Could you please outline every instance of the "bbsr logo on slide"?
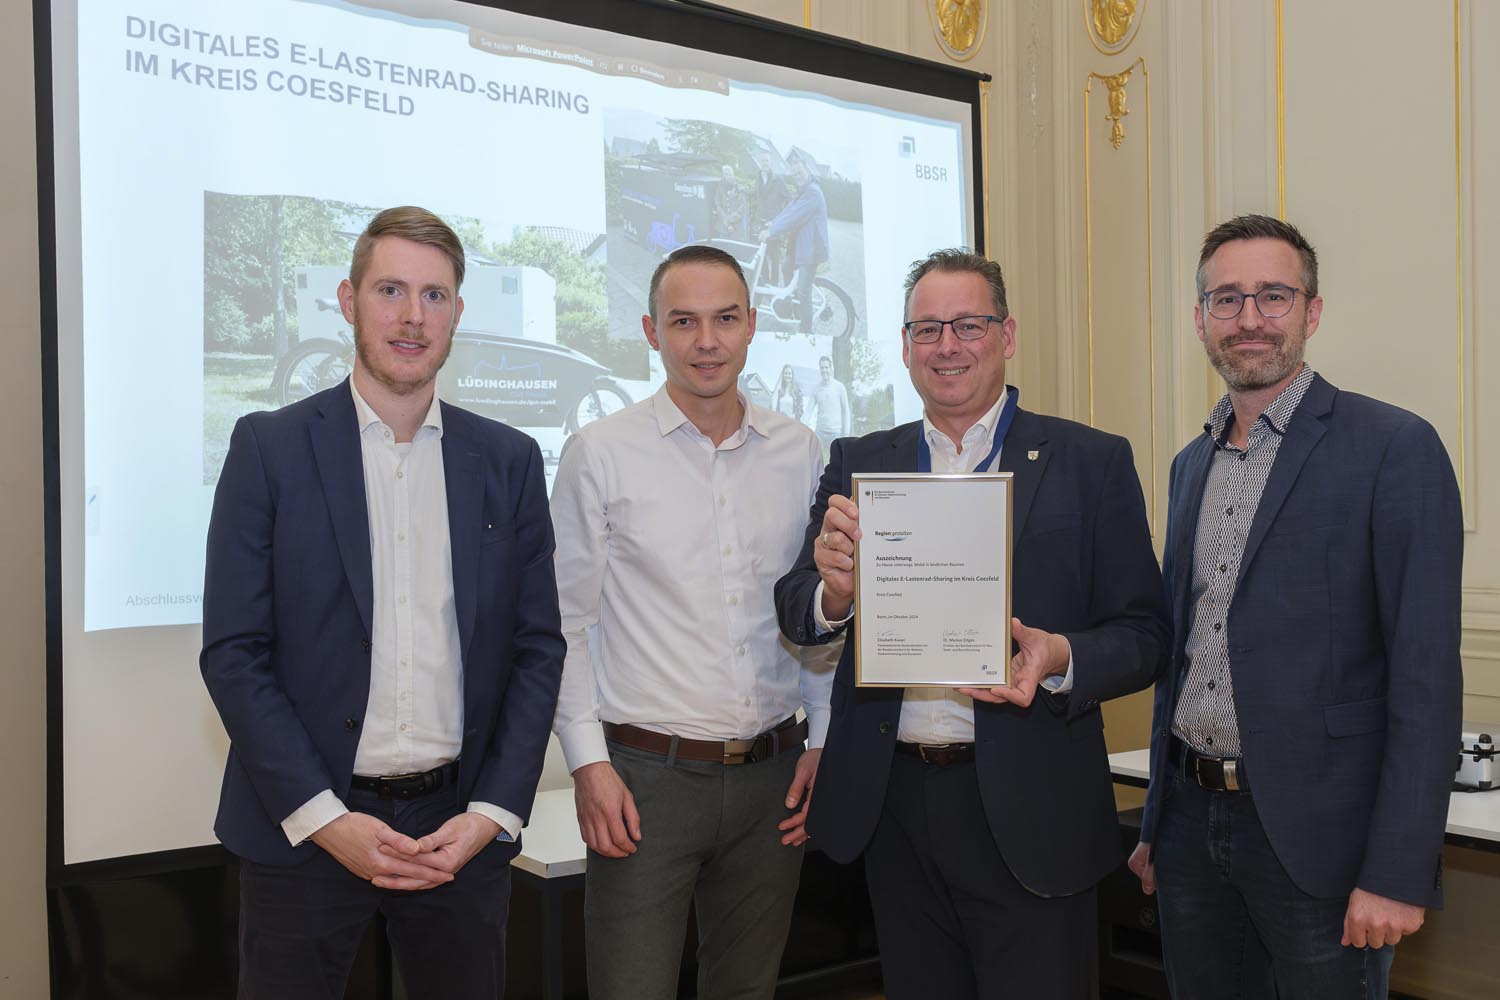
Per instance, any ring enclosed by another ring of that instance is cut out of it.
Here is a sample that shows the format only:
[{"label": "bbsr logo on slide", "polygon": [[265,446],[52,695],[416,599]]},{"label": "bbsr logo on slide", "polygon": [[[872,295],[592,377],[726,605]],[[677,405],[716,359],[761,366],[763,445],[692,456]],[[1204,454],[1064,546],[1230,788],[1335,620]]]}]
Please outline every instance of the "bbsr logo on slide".
[{"label": "bbsr logo on slide", "polygon": [[948,181],[948,167],[918,163],[914,165],[916,178],[920,180],[943,182]]}]

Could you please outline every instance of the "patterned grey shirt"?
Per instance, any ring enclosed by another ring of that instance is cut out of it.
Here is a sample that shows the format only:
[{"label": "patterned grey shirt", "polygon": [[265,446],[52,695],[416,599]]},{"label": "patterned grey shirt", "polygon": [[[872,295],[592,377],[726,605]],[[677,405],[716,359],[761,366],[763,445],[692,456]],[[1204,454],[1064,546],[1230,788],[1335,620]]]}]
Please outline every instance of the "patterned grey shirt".
[{"label": "patterned grey shirt", "polygon": [[1314,378],[1314,372],[1306,365],[1253,424],[1243,451],[1229,443],[1226,433],[1234,413],[1227,394],[1216,404],[1204,429],[1215,441],[1215,450],[1205,484],[1195,540],[1191,588],[1191,622],[1185,644],[1186,666],[1171,731],[1200,753],[1218,757],[1239,757],[1242,752],[1234,701],[1226,624],[1240,565],[1250,528],[1288,423]]}]

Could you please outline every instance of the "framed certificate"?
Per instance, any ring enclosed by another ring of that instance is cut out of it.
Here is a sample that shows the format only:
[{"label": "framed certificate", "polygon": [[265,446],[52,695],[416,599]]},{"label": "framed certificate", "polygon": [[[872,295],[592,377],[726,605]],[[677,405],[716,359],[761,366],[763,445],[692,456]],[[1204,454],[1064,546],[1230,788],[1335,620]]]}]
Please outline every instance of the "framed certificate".
[{"label": "framed certificate", "polygon": [[1010,651],[1012,479],[1011,473],[939,474],[854,474],[852,482],[862,536],[855,549],[855,642],[856,684],[863,686],[918,686],[987,687],[1009,682]]}]

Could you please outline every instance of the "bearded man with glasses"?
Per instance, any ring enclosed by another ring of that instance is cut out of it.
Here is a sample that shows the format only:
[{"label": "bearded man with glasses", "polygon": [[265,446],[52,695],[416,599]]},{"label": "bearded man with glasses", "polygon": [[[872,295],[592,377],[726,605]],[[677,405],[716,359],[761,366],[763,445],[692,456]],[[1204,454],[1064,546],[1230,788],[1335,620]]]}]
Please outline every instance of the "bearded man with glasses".
[{"label": "bearded man with glasses", "polygon": [[1130,861],[1146,892],[1159,891],[1166,969],[1175,998],[1386,996],[1392,947],[1422,924],[1425,907],[1440,906],[1443,835],[1461,716],[1460,595],[1463,531],[1457,484],[1445,448],[1430,424],[1408,411],[1334,387],[1306,365],[1303,350],[1322,317],[1315,250],[1293,225],[1266,216],[1243,216],[1210,231],[1200,254],[1195,325],[1207,355],[1228,387],[1198,436],[1172,462],[1164,566],[1176,628],[1171,667],[1156,689],[1149,790],[1140,843]]},{"label": "bearded man with glasses", "polygon": [[1013,655],[1010,685],[981,689],[855,687],[853,643],[846,644],[831,691],[832,717],[807,821],[812,838],[837,862],[863,857],[878,933],[885,992],[889,998],[1086,997],[1097,995],[1096,884],[1123,860],[1103,731],[1100,702],[1143,689],[1157,677],[1168,643],[1166,609],[1131,448],[1125,438],[1017,408],[1018,391],[1005,383],[1005,363],[1016,351],[1017,320],[1009,314],[1000,267],[975,253],[945,249],[915,264],[907,278],[901,354],[925,409],[920,421],[833,444],[797,563],[775,588],[781,630],[792,642],[812,646],[842,633],[853,619],[853,545],[860,536],[858,510],[849,495],[854,472],[1013,473]]}]

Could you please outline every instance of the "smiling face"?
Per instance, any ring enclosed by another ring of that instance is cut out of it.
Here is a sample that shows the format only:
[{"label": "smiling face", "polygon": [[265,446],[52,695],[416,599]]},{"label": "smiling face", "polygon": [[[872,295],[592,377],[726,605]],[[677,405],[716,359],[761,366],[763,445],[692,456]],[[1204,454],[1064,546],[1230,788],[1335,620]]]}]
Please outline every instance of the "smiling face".
[{"label": "smiling face", "polygon": [[356,344],[355,380],[362,393],[382,391],[400,397],[428,390],[448,355],[463,303],[457,293],[453,262],[435,247],[388,235],[376,241],[358,289],[347,279],[339,285],[338,296],[344,318],[354,327]]},{"label": "smiling face", "polygon": [[650,346],[660,353],[671,398],[689,414],[694,400],[716,400],[733,397],[755,329],[755,313],[749,308],[745,287],[732,268],[718,264],[696,262],[673,264],[662,274],[656,297],[656,316],[643,316],[643,328]]},{"label": "smiling face", "polygon": [[[1323,302],[1320,296],[1310,301],[1298,290],[1291,310],[1285,316],[1269,319],[1263,316],[1257,302],[1246,299],[1237,317],[1225,320],[1210,316],[1201,297],[1194,309],[1195,326],[1208,358],[1232,392],[1280,391],[1300,370],[1306,342],[1317,330]],[[1300,256],[1294,247],[1279,239],[1261,238],[1227,242],[1217,249],[1204,267],[1204,292],[1231,290],[1249,295],[1274,284],[1301,290],[1305,283]]]},{"label": "smiling face", "polygon": [[[1010,315],[1003,321],[990,323],[985,335],[974,341],[961,341],[950,326],[945,326],[938,342],[916,345],[903,335],[902,357],[930,420],[955,442],[999,399],[1005,388],[1005,361],[1015,354],[1016,320]],[[946,321],[963,316],[997,315],[998,311],[986,279],[974,272],[933,270],[924,275],[911,291],[907,320],[929,319]]]}]

